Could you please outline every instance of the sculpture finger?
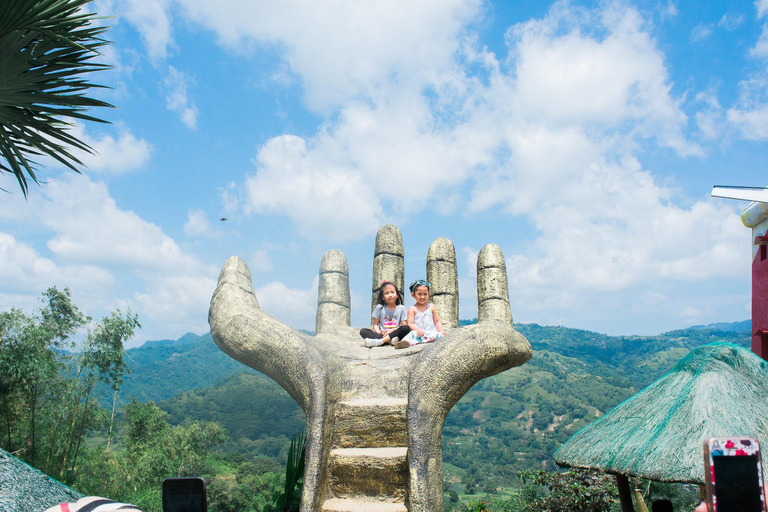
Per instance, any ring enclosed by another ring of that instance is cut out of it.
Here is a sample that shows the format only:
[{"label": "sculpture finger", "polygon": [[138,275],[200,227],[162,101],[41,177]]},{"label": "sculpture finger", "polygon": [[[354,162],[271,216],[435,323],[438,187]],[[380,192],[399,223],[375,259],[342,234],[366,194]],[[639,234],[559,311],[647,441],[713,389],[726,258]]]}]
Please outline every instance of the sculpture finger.
[{"label": "sculpture finger", "polygon": [[379,290],[382,281],[388,281],[395,284],[400,292],[404,294],[404,253],[402,236],[398,227],[393,225],[384,225],[377,233],[375,244],[372,279],[372,299],[371,312],[375,308]]},{"label": "sculpture finger", "polygon": [[509,299],[506,267],[503,254],[499,246],[495,244],[487,244],[479,251],[477,262],[478,322],[492,319],[505,321],[511,325],[513,321],[509,303]]},{"label": "sculpture finger", "polygon": [[316,317],[316,334],[340,332],[351,325],[350,312],[351,307],[349,281],[349,270],[346,258],[342,252],[337,250],[331,250],[326,252],[321,261],[319,273],[318,296],[318,303]]},{"label": "sculpture finger", "polygon": [[310,399],[310,390],[322,381],[325,364],[321,353],[309,346],[307,336],[291,328],[260,310],[252,285],[250,272],[244,261],[237,257],[230,257],[220,273],[218,284],[212,298],[209,313],[209,322],[213,339],[222,350],[235,359],[269,376],[281,385],[306,412]]},{"label": "sculpture finger", "polygon": [[449,238],[438,238],[430,246],[427,257],[426,277],[431,286],[430,302],[434,303],[442,320],[443,326],[447,329],[458,327],[458,284],[455,247]]},{"label": "sculpture finger", "polygon": [[454,330],[448,336],[422,351],[412,368],[409,378],[407,419],[408,431],[408,462],[410,470],[410,512],[427,512],[443,509],[442,477],[442,429],[446,415],[457,401],[476,383],[484,378],[523,364],[530,359],[532,351],[529,342],[506,321],[490,319],[484,322]]}]

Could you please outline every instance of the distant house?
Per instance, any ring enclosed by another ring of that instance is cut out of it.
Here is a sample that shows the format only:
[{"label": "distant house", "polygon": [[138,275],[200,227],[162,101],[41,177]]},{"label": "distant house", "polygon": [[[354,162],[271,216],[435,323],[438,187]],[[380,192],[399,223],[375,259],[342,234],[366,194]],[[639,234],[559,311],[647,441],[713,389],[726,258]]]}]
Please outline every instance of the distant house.
[{"label": "distant house", "polygon": [[1,449],[0,450],[0,511],[7,512],[40,512],[64,502],[74,502],[83,497],[83,495],[39,471]]},{"label": "distant house", "polygon": [[752,341],[752,351],[763,359],[768,360],[768,237],[766,233],[768,229],[768,203],[762,202],[752,202],[743,212],[741,217],[744,225],[752,229]]}]

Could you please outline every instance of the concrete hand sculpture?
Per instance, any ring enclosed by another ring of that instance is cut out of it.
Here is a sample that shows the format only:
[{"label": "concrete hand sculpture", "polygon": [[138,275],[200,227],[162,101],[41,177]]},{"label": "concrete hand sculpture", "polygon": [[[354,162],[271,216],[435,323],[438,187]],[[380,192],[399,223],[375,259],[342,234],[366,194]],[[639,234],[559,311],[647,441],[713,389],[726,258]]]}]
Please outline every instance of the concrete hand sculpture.
[{"label": "concrete hand sculpture", "polygon": [[[427,279],[431,284],[432,298],[442,318],[448,335],[436,343],[397,350],[391,347],[365,348],[356,330],[350,327],[350,298],[347,260],[340,251],[328,251],[321,261],[315,337],[309,336],[289,327],[260,310],[247,265],[238,257],[231,257],[224,266],[210,305],[209,320],[213,339],[225,353],[274,379],[299,403],[307,416],[307,446],[301,512],[330,511],[434,512],[443,510],[443,478],[441,441],[444,419],[451,408],[477,381],[526,362],[532,356],[529,342],[513,328],[508,296],[506,268],[500,247],[489,243],[480,252],[477,259],[478,323],[458,328],[458,291],[455,251],[449,239],[437,239],[428,250]],[[403,291],[404,263],[402,237],[397,227],[388,225],[378,232],[374,257],[373,290],[377,290],[382,280],[392,281]]]}]

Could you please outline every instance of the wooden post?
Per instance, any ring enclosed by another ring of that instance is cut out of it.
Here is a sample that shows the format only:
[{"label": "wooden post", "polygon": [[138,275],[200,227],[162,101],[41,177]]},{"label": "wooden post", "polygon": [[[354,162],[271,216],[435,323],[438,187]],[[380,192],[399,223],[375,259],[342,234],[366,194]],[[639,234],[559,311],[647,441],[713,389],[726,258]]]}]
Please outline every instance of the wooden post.
[{"label": "wooden post", "polygon": [[615,474],[622,512],[634,512],[632,496],[629,485],[628,477],[625,475]]},{"label": "wooden post", "polygon": [[647,506],[644,501],[641,491],[635,488],[634,493],[635,504],[639,512],[649,512]]}]

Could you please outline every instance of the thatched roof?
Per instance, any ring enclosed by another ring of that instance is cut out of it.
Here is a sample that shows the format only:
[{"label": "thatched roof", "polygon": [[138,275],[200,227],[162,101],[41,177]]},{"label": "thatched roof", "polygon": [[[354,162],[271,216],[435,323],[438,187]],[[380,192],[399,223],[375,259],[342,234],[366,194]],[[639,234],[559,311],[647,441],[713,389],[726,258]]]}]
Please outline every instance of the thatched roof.
[{"label": "thatched roof", "polygon": [[621,474],[668,482],[704,483],[703,455],[702,444],[705,439],[715,436],[750,436],[758,439],[765,454],[768,449],[768,363],[744,348],[728,343],[714,343],[694,349],[665,376],[617,406],[601,418],[590,424],[570,438],[553,456],[557,465],[596,469],[615,474]]},{"label": "thatched roof", "polygon": [[0,449],[0,511],[7,512],[39,512],[63,502],[74,502],[80,499],[83,495],[62,484]]}]

